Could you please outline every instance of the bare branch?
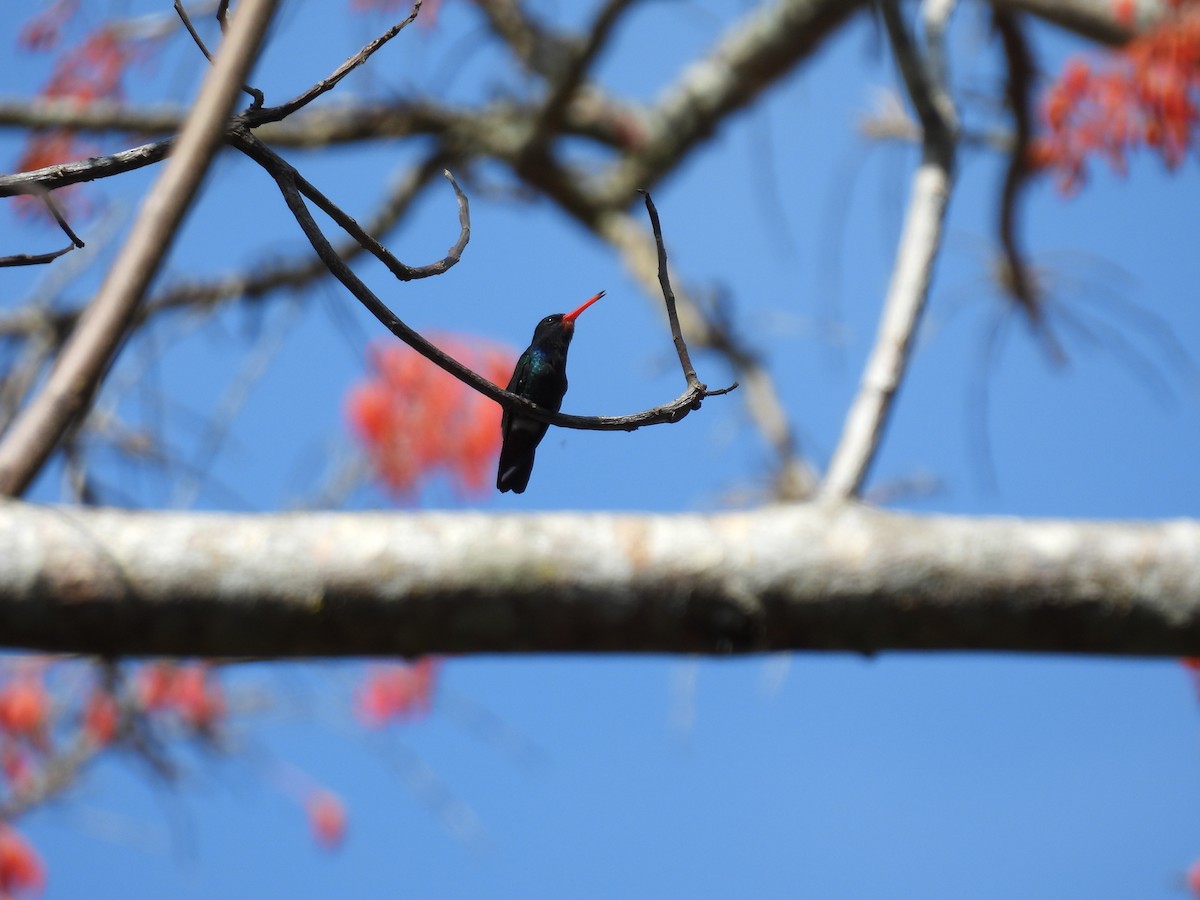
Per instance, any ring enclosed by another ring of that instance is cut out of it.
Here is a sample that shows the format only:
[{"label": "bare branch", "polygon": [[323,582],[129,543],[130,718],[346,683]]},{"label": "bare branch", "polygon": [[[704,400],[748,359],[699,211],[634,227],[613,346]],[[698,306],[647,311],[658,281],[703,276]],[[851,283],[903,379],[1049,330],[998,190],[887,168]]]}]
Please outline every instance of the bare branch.
[{"label": "bare branch", "polygon": [[[187,12],[181,0],[174,0],[174,9],[197,47],[209,62],[212,63],[212,56],[198,33],[195,29]],[[252,97],[251,110],[256,110],[262,107],[265,100],[263,92],[248,85],[243,85],[241,90]]]},{"label": "bare branch", "polygon": [[569,60],[574,48],[570,40],[546,27],[524,8],[519,0],[489,0],[489,2],[475,4],[476,9],[486,17],[493,32],[506,43],[528,71],[538,74],[549,80],[557,80],[569,64]]},{"label": "bare branch", "polygon": [[[521,409],[524,415],[562,427],[586,430],[634,430],[640,427],[679,421],[691,411],[698,408],[705,397],[725,393],[732,388],[709,392],[698,380],[674,401],[633,415],[613,417],[588,417],[567,415],[547,410],[518,395],[502,389],[442,351],[406,324],[363,283],[336,253],[304,203],[299,184],[303,180],[292,166],[260,142],[245,129],[233,136],[235,146],[257,162],[275,179],[288,206],[318,255],[330,271],[371,314],[399,339],[458,379],[507,408]],[[354,222],[322,195],[323,210],[338,221]],[[466,208],[460,200],[460,218]]]},{"label": "bare branch", "polygon": [[1032,48],[1022,26],[1019,14],[1001,7],[994,7],[992,20],[993,28],[999,37],[1006,63],[1005,97],[1013,122],[1013,136],[999,198],[998,234],[1003,256],[1000,282],[1006,294],[1017,302],[1035,329],[1039,330],[1053,360],[1060,362],[1065,361],[1065,354],[1045,320],[1043,299],[1034,273],[1021,249],[1017,232],[1018,205],[1036,172],[1028,157],[1033,135],[1033,92],[1037,69]]},{"label": "bare branch", "polygon": [[45,264],[50,263],[76,248],[75,244],[69,244],[57,250],[39,254],[18,254],[0,257],[0,267],[15,267]]},{"label": "bare branch", "polygon": [[77,248],[82,248],[86,245],[73,231],[50,192],[40,187],[32,187],[27,192],[41,200],[43,204],[72,243],[58,250],[40,254],[22,254],[0,257],[0,267],[12,267],[47,264]]},{"label": "bare branch", "polygon": [[[676,300],[682,327],[685,323],[693,345],[713,351],[722,357],[733,371],[751,418],[775,456],[774,493],[780,500],[798,500],[810,498],[817,484],[816,474],[801,454],[785,409],[771,375],[759,355],[729,328],[711,320],[688,291],[682,289]],[[594,233],[615,248],[634,277],[648,294],[653,294],[658,272],[655,249],[644,229],[626,212],[603,215],[593,225]]]},{"label": "bare branch", "polygon": [[1108,523],[894,515],[856,506],[795,505],[725,515],[588,515],[497,516],[472,513],[251,515],[196,515],[46,507],[0,502],[0,632],[6,645],[38,650],[123,655],[160,654],[232,658],[545,652],[649,652],[696,653],[799,650],[955,649],[1200,656],[1200,522]]},{"label": "bare branch", "polygon": [[880,443],[895,396],[908,365],[914,334],[925,304],[941,239],[944,218],[954,180],[957,126],[952,102],[941,81],[940,60],[941,32],[954,4],[943,0],[925,0],[926,41],[931,55],[923,57],[910,37],[896,0],[884,0],[880,6],[905,84],[922,125],[923,158],[914,178],[911,196],[876,340],[820,492],[825,499],[841,500],[859,495]]},{"label": "bare branch", "polygon": [[[417,135],[452,136],[471,153],[492,153],[500,143],[494,133],[497,122],[516,122],[523,131],[530,128],[541,107],[501,97],[479,108],[457,108],[426,100],[395,99],[384,102],[354,101],[330,107],[315,107],[282,122],[253,123],[257,137],[274,147],[318,147],[374,140],[388,140]],[[178,130],[187,114],[186,107],[164,104],[133,108],[110,102],[99,102],[84,107],[70,101],[37,99],[20,101],[0,99],[0,127],[29,128],[60,128],[94,131],[114,131],[141,134],[171,134]],[[572,99],[559,125],[561,134],[585,137],[606,147],[624,147],[629,143],[628,122],[637,117],[633,108],[591,90]]]},{"label": "bare branch", "polygon": [[54,198],[49,192],[39,192],[39,197],[59,226],[75,247],[82,249],[85,245],[70,226]]},{"label": "bare branch", "polygon": [[35,170],[7,175],[0,175],[0,198],[27,194],[39,189],[51,190],[75,184],[114,176],[160,162],[172,149],[175,139],[171,138],[150,143],[106,156],[54,165]]},{"label": "bare branch", "polygon": [[572,99],[579,90],[589,68],[609,39],[621,15],[631,4],[632,0],[607,0],[595,19],[579,49],[572,54],[563,71],[552,79],[548,94],[527,145],[530,149],[540,148],[551,135],[559,133]]},{"label": "bare branch", "polygon": [[[442,274],[457,263],[470,238],[469,202],[449,170],[443,170],[443,175],[450,183],[455,193],[459,210],[460,232],[458,239],[442,259],[424,266],[412,267],[401,262],[374,237],[361,228],[355,220],[349,216],[289,165],[289,176],[300,193],[312,200],[320,209],[328,215],[365,250],[375,256],[401,281],[417,280]],[[274,156],[273,165],[285,164],[280,157]]]},{"label": "bare branch", "polygon": [[605,204],[618,207],[626,204],[637,189],[651,189],[666,172],[674,168],[697,144],[711,136],[720,122],[751,101],[817,48],[831,32],[862,7],[853,0],[778,0],[755,9],[716,45],[706,57],[688,66],[679,80],[656,105],[641,117],[646,134],[632,153],[616,165],[601,189]]},{"label": "bare branch", "polygon": [[649,192],[643,192],[645,205],[651,222],[657,251],[658,269],[658,276],[666,307],[669,325],[674,343],[688,386],[693,387],[698,385],[702,390],[706,387],[700,383],[690,359],[689,353],[683,337],[677,312],[675,296],[670,283],[667,262],[667,257],[658,213]]},{"label": "bare branch", "polygon": [[[162,313],[185,308],[213,309],[231,300],[256,301],[278,292],[298,290],[330,274],[323,263],[308,251],[282,261],[256,265],[252,271],[235,271],[200,281],[181,281],[168,284],[149,297],[137,310],[133,323],[134,328]],[[444,171],[441,157],[435,154],[417,165],[403,177],[395,180],[378,208],[361,228],[367,235],[382,234],[390,230],[409,208],[419,192],[434,175]],[[0,337],[45,333],[67,334],[73,327],[85,308],[49,309],[20,308],[0,316]],[[335,250],[342,259],[349,261],[365,251],[359,242],[351,240],[338,245]],[[0,423],[6,421],[0,401]]]},{"label": "bare branch", "polygon": [[87,406],[94,391],[125,334],[136,307],[141,300],[220,145],[232,100],[257,54],[259,46],[278,0],[245,0],[233,29],[207,78],[166,170],[143,206],[129,238],[107,276],[98,296],[64,349],[44,388],[0,441],[0,494],[20,495],[31,482],[67,428]]},{"label": "bare branch", "polygon": [[352,71],[362,65],[379,49],[415,20],[421,8],[421,0],[415,0],[409,16],[364,46],[359,52],[342,63],[331,75],[317,83],[296,97],[278,106],[266,108],[252,113],[251,127],[260,123],[280,121],[310,103],[318,97],[331,90]]},{"label": "bare branch", "polygon": [[1138,30],[1148,27],[1162,17],[1169,5],[1158,0],[1134,0],[1133,28],[1129,19],[1122,21],[1118,5],[1109,0],[992,0],[993,6],[1007,8],[1015,12],[1027,12],[1092,40],[1118,46],[1131,39]]}]

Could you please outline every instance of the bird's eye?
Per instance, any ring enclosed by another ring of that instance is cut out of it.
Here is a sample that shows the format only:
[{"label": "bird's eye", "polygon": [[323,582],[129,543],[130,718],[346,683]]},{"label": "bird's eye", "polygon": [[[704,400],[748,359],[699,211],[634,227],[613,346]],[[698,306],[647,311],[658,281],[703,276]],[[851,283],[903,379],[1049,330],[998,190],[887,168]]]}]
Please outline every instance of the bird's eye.
[{"label": "bird's eye", "polygon": [[554,320],[554,316],[548,316],[544,319],[542,324],[552,324]]}]

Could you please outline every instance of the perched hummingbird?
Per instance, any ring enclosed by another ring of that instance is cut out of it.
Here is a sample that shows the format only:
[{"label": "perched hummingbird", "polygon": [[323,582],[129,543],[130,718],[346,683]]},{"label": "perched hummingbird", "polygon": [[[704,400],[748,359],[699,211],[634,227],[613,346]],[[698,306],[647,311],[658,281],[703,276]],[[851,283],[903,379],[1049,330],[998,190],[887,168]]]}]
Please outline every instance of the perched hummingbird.
[{"label": "perched hummingbird", "polygon": [[[604,296],[606,292],[602,290],[572,312],[547,316],[537,324],[531,344],[520,356],[506,390],[518,394],[543,408],[557,412],[567,389],[566,360],[577,317],[585,310]],[[502,418],[502,443],[496,486],[501,492],[512,491],[523,494],[531,475],[536,449],[548,429],[548,424],[521,415],[513,410],[505,409]]]}]

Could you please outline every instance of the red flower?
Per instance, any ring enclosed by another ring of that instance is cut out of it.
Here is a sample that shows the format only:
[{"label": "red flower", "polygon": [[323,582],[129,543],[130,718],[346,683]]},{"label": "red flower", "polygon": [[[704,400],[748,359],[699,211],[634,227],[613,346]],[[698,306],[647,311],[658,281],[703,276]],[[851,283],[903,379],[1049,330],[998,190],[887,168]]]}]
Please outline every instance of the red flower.
[{"label": "red flower", "polygon": [[31,845],[13,828],[6,824],[0,823],[0,896],[7,900],[25,892],[39,892],[45,885],[44,867],[40,857]]},{"label": "red flower", "polygon": [[435,657],[424,657],[412,664],[393,664],[372,666],[357,697],[357,709],[360,719],[370,726],[379,727],[394,719],[410,719],[427,713],[431,707],[440,661]]},{"label": "red flower", "polygon": [[1187,887],[1196,897],[1200,897],[1200,859],[1190,865],[1187,870],[1185,876],[1185,882]]},{"label": "red flower", "polygon": [[330,849],[340,846],[345,837],[347,818],[345,807],[341,799],[329,791],[320,789],[312,791],[306,800],[305,804],[315,840],[321,846]]},{"label": "red flower", "polygon": [[202,663],[195,663],[179,669],[175,685],[175,706],[178,713],[185,723],[199,731],[210,731],[225,714],[225,703],[223,693],[218,682],[212,677],[210,667]]},{"label": "red flower", "polygon": [[95,689],[88,700],[83,713],[83,730],[94,743],[102,746],[109,743],[115,734],[118,722],[118,708],[115,698],[107,690]]},{"label": "red flower", "polygon": [[0,728],[12,735],[32,738],[43,734],[47,721],[49,706],[49,699],[40,677],[29,675],[21,675],[9,681],[0,688]]},{"label": "red flower", "polygon": [[[80,43],[62,53],[49,80],[40,91],[41,97],[87,106],[98,101],[117,101],[123,98],[123,77],[132,61],[158,42],[153,38],[140,37],[132,30],[109,24],[92,32]],[[70,129],[52,129],[33,133],[17,164],[17,171],[28,171],[90,155],[89,148],[77,142],[77,132]],[[65,24],[75,13],[78,0],[59,0],[49,10],[30,20],[20,37],[21,44],[30,49],[45,50],[55,45]],[[23,214],[41,212],[45,209],[36,199],[24,196],[17,199],[17,207]],[[55,195],[61,200],[78,196],[74,185]]]},{"label": "red flower", "polygon": [[60,59],[49,81],[40,93],[43,97],[72,99],[83,105],[102,99],[116,100],[122,97],[121,79],[133,55],[133,45],[113,28],[105,27],[94,32],[81,44],[73,48]]},{"label": "red flower", "polygon": [[173,712],[182,723],[196,732],[211,733],[225,714],[226,708],[222,691],[207,663],[176,664],[169,662],[159,662],[147,666],[140,670],[138,677],[138,694],[141,707],[149,712]]},{"label": "red flower", "polygon": [[22,48],[35,51],[45,51],[53,49],[57,44],[63,27],[78,9],[78,0],[58,0],[47,9],[31,18],[21,29],[17,42]]},{"label": "red flower", "polygon": [[30,788],[39,771],[36,763],[27,746],[16,742],[6,741],[0,750],[0,766],[11,789],[17,792],[22,792]]},{"label": "red flower", "polygon": [[[488,487],[500,442],[500,408],[402,343],[374,344],[368,351],[369,379],[352,387],[346,398],[346,415],[365,449],[378,478],[395,494],[411,494],[440,471],[449,475],[461,493],[479,493]],[[515,361],[508,350],[444,335],[434,340],[442,349],[495,382],[506,383]]]},{"label": "red flower", "polygon": [[[1095,68],[1078,57],[1069,60],[1057,82],[1049,88],[1042,103],[1042,117],[1047,129],[1031,151],[1031,163],[1057,170],[1060,189],[1070,194],[1084,182],[1088,157],[1099,154],[1120,174],[1126,171],[1128,154],[1140,144],[1157,151],[1169,168],[1180,164],[1194,141],[1200,117],[1195,97],[1200,93],[1200,5],[1193,0],[1172,3],[1172,12],[1156,27],[1134,39]],[[1118,2],[1118,17],[1130,5]]]}]

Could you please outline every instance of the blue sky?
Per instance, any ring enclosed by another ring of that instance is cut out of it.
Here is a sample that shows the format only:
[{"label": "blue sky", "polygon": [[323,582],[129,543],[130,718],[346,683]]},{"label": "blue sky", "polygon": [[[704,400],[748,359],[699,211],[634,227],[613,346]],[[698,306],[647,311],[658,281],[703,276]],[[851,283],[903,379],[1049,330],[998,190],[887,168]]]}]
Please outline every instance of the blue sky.
[{"label": "blue sky", "polygon": [[[1200,853],[1200,705],[1178,663],[1023,656],[886,654],[873,660],[832,654],[722,661],[657,658],[462,659],[446,665],[442,695],[430,718],[383,735],[364,735],[349,712],[356,664],[246,666],[229,677],[235,696],[271,696],[270,708],[236,720],[229,759],[185,753],[190,776],[177,787],[158,786],[134,761],[112,760],[67,799],[23,823],[49,865],[48,897],[376,896],[447,897],[1182,897],[1181,870]],[[1023,241],[1049,270],[1065,316],[1051,317],[1070,362],[1056,367],[988,284],[988,261],[1001,169],[998,158],[966,151],[920,345],[872,476],[872,485],[932,474],[942,489],[903,508],[953,513],[1132,519],[1195,516],[1200,508],[1196,285],[1195,224],[1200,195],[1194,158],[1174,174],[1142,155],[1124,180],[1097,165],[1086,191],[1065,201],[1047,183],[1032,191],[1023,213]],[[767,355],[803,445],[822,466],[832,450],[873,334],[916,153],[909,147],[864,145],[854,124],[895,81],[870,24],[859,20],[760,106],[736,118],[655,192],[672,259],[693,285],[728,289],[742,332]],[[233,312],[208,325],[164,324],[159,359],[127,354],[113,375],[134,382],[119,402],[130,421],[159,425],[185,460],[205,460],[195,420],[231,389],[249,346],[285,329],[273,366],[251,391],[193,504],[197,509],[271,509],[305,502],[351,450],[340,410],[346,387],[362,374],[362,344],[382,330],[339,291],[323,287],[255,314]],[[461,264],[444,278],[398,286],[369,263],[357,270],[417,328],[470,330],[520,349],[540,317],[609,291],[578,323],[564,412],[622,414],[657,404],[682,388],[656,299],[643,296],[613,255],[543,204],[511,205],[488,197],[504,173],[482,165],[472,190],[473,238]],[[526,494],[483,497],[486,510],[609,509],[660,511],[720,509],[724,497],[759,489],[766,452],[736,397],[715,398],[679,425],[621,434],[551,431]],[[229,156],[218,163],[159,283],[227,270],[304,248],[266,176]],[[420,92],[464,101],[523,86],[480,39],[468,5],[448,2],[436,30],[410,30],[329,100]],[[612,90],[649,100],[742,9],[738,4],[692,3],[638,6],[598,65],[598,79]],[[314,3],[290,3],[255,80],[277,101],[325,74],[384,24]],[[340,155],[288,153],[311,180],[361,218],[412,149],[383,142]],[[344,796],[352,816],[346,846],[331,855],[312,846],[301,810],[275,787],[282,760]],[[953,23],[953,73],[959,96],[994,91],[998,69],[982,15],[965,3]],[[440,257],[457,232],[450,190],[438,184],[389,244],[409,263]],[[200,68],[181,42],[130,89],[134,99],[186,99]],[[173,493],[159,473],[110,460],[103,474],[119,494],[147,505],[167,505]],[[48,60],[0,53],[0,96],[27,96],[47,78]],[[96,206],[127,218],[154,171],[98,187]],[[0,252],[35,252],[60,240],[0,214]],[[18,304],[48,271],[5,271],[2,307]],[[1079,43],[1039,28],[1042,65],[1052,72]],[[982,384],[995,485],[984,476],[977,451]],[[700,376],[714,386],[730,380],[719,360],[699,355]],[[460,506],[445,486],[431,487],[422,504]],[[984,365],[990,328],[1007,329],[1000,354]],[[0,132],[0,159],[16,160],[18,137]],[[103,246],[100,215],[82,224],[85,240]],[[351,506],[386,506],[388,497],[362,491]],[[1113,350],[1114,334],[1136,348],[1140,364]],[[87,274],[67,296],[83,297],[96,278]],[[57,496],[53,470],[35,496]],[[101,22],[108,4],[92,4],[85,14]],[[457,835],[444,818],[474,823]]]}]

